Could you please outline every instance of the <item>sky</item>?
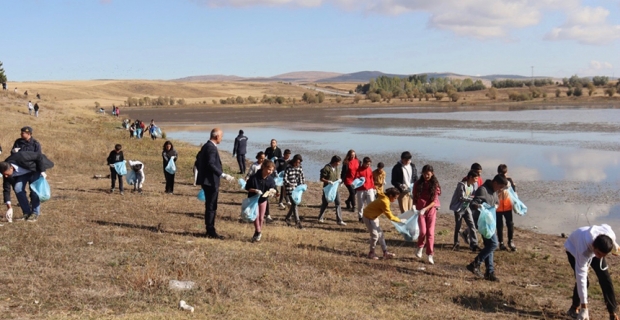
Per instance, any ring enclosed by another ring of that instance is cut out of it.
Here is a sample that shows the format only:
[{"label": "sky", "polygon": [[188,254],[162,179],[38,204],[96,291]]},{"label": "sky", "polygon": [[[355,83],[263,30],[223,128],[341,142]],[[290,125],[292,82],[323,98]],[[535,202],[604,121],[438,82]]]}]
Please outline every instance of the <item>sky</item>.
[{"label": "sky", "polygon": [[249,77],[265,77],[293,71],[324,71],[346,73],[369,70],[400,74],[415,74],[429,72],[452,72],[468,75],[511,74],[530,76],[533,68],[534,76],[568,77],[574,74],[581,76],[620,76],[620,0],[20,0],[2,2],[3,33],[0,37],[0,57],[9,81],[114,79],[174,79],[188,76],[221,74]]}]

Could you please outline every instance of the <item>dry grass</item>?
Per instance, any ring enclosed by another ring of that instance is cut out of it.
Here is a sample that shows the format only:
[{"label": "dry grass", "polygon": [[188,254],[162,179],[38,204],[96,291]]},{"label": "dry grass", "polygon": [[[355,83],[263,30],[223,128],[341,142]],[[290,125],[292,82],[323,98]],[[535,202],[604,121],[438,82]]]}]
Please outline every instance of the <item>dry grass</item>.
[{"label": "dry grass", "polygon": [[[566,261],[561,238],[518,230],[515,240],[520,249],[517,253],[497,252],[496,259],[499,283],[477,280],[464,268],[474,257],[467,251],[453,252],[448,249],[452,241],[452,218],[450,214],[440,214],[437,225],[435,266],[413,260],[413,247],[394,232],[388,221],[382,220],[390,248],[399,257],[391,261],[370,261],[366,259],[368,234],[352,213],[345,213],[346,228],[336,226],[331,208],[327,214],[330,225],[316,225],[320,188],[313,183],[300,211],[307,229],[302,230],[286,227],[282,221],[285,212],[272,207],[272,213],[279,221],[265,228],[262,243],[249,243],[254,226],[237,222],[243,194],[236,185],[225,185],[221,191],[217,223],[218,231],[230,238],[224,241],[201,238],[204,232],[203,205],[194,198],[199,189],[190,185],[193,160],[198,147],[176,143],[180,158],[175,196],[165,195],[160,152],[163,141],[131,140],[111,117],[97,116],[88,108],[71,108],[52,104],[43,109],[39,119],[25,115],[25,101],[12,96],[0,94],[2,144],[7,150],[23,125],[31,125],[45,152],[57,165],[48,174],[54,197],[43,205],[41,218],[37,223],[17,222],[1,226],[0,309],[3,318],[82,318],[159,319],[186,318],[223,319],[305,318],[316,319],[432,319],[515,318],[562,319],[572,290],[572,273]],[[108,174],[104,159],[115,143],[123,143],[126,159],[139,159],[146,164],[145,194],[108,195],[109,179],[91,180],[93,174]],[[198,288],[187,292],[170,291],[166,284],[172,279],[196,281]],[[605,314],[600,291],[593,284],[591,304],[593,318],[600,318]],[[197,308],[192,316],[175,308],[181,298]],[[234,166],[230,154],[221,154],[226,166]]]}]

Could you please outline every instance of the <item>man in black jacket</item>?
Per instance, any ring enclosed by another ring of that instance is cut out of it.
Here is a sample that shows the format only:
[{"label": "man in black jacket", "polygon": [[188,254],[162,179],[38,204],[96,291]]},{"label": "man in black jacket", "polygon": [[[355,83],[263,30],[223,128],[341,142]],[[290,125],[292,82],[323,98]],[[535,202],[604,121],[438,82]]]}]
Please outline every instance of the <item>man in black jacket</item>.
[{"label": "man in black jacket", "polygon": [[401,160],[393,167],[391,175],[391,184],[401,192],[398,198],[399,207],[402,213],[411,210],[413,206],[413,200],[411,196],[411,192],[413,185],[418,179],[416,167],[411,160],[413,155],[408,151],[406,151],[401,154]]},{"label": "man in black jacket", "polygon": [[205,196],[205,215],[206,237],[216,239],[221,239],[225,238],[217,233],[214,225],[217,208],[217,203],[219,194],[220,178],[223,178],[230,182],[234,180],[233,177],[223,172],[220,158],[217,146],[222,140],[223,134],[222,130],[218,128],[214,128],[211,132],[209,141],[203,145],[197,159],[198,171],[198,175],[197,180],[202,186]]},{"label": "man in black jacket", "polygon": [[239,174],[245,174],[246,170],[246,162],[245,158],[247,142],[248,138],[244,134],[244,130],[239,130],[239,135],[236,137],[234,142],[233,157],[236,156],[240,171]]},{"label": "man in black jacket", "polygon": [[30,151],[38,153],[42,152],[40,144],[37,140],[32,137],[33,131],[32,127],[27,126],[22,128],[21,129],[21,137],[15,141],[11,151],[12,154],[22,151]]},{"label": "man in black jacket", "polygon": [[30,191],[30,203],[26,191],[26,184],[32,184],[41,177],[46,178],[45,171],[52,168],[55,165],[44,155],[40,153],[29,151],[21,151],[10,156],[4,162],[0,162],[0,171],[3,177],[3,197],[8,210],[12,210],[10,195],[11,186],[17,197],[20,206],[23,212],[24,219],[35,223],[40,213],[40,200],[38,195],[34,192]]},{"label": "man in black jacket", "polygon": [[277,146],[277,141],[273,138],[270,143],[270,147],[268,147],[265,151],[265,155],[266,159],[268,159],[272,161],[276,161],[281,158],[282,158],[282,153],[281,149]]}]

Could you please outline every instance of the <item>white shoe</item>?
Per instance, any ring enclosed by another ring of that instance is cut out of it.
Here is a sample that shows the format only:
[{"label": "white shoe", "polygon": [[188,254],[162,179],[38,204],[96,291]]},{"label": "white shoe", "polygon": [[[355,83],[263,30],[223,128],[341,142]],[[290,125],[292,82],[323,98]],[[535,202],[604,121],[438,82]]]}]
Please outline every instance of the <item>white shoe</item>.
[{"label": "white shoe", "polygon": [[418,248],[415,254],[415,256],[419,259],[423,258],[422,257],[423,252],[423,248]]},{"label": "white shoe", "polygon": [[337,224],[342,226],[346,226],[346,223],[344,221],[340,221],[338,222],[337,223]]},{"label": "white shoe", "polygon": [[434,265],[434,262],[433,255],[430,255],[426,258],[428,258],[428,262],[429,264]]},{"label": "white shoe", "polygon": [[278,207],[281,209],[285,209],[286,207],[283,203],[279,203]]}]

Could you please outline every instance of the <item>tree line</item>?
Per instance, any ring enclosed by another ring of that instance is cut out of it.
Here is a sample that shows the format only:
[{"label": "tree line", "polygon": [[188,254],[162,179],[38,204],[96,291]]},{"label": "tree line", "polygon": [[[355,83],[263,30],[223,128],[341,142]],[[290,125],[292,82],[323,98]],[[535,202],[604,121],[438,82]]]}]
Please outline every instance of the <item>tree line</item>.
[{"label": "tree line", "polygon": [[361,84],[357,86],[355,92],[363,94],[375,93],[385,97],[387,93],[391,94],[391,98],[418,98],[420,95],[427,94],[445,93],[449,95],[454,92],[476,91],[487,89],[481,80],[474,81],[470,78],[463,79],[441,78],[443,77],[434,78],[424,74],[419,75],[413,75],[406,78],[382,76],[375,79],[371,79],[367,84]]},{"label": "tree line", "polygon": [[145,97],[141,98],[132,97],[128,97],[124,104],[127,106],[159,106],[176,105],[174,104],[181,105],[185,105],[186,103],[184,98],[177,99],[173,97],[167,96],[160,96],[156,98]]}]

